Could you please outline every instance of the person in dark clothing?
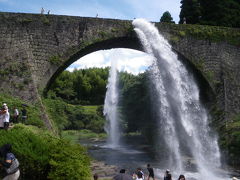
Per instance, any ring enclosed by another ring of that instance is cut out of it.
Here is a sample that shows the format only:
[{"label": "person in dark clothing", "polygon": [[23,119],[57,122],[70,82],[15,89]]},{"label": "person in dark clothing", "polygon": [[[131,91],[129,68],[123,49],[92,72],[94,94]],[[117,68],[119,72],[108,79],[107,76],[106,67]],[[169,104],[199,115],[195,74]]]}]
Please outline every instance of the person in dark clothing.
[{"label": "person in dark clothing", "polygon": [[0,166],[4,167],[5,170],[7,175],[2,179],[4,180],[18,180],[19,176],[20,176],[19,163],[17,159],[13,153],[12,152],[12,148],[11,144],[4,144],[0,149],[0,154],[4,159],[4,160],[0,162]]},{"label": "person in dark clothing", "polygon": [[93,177],[95,179],[93,180],[98,180],[98,174],[96,172]]},{"label": "person in dark clothing", "polygon": [[164,176],[164,180],[172,180],[172,177],[170,173],[170,170],[167,169]]},{"label": "person in dark clothing", "polygon": [[125,169],[121,169],[119,172],[119,174],[115,175],[113,178],[113,180],[132,180],[132,176],[129,176],[131,175],[124,173],[127,171]]},{"label": "person in dark clothing", "polygon": [[143,175],[141,171],[137,171],[137,178],[139,179],[143,179]]},{"label": "person in dark clothing", "polygon": [[22,123],[25,124],[27,117],[27,111],[25,107],[21,110],[22,118]]},{"label": "person in dark clothing", "polygon": [[178,179],[179,180],[185,180],[185,176],[184,175],[180,175]]},{"label": "person in dark clothing", "polygon": [[154,176],[154,172],[152,166],[151,168],[150,164],[147,164],[147,169],[149,173],[148,176],[148,180],[151,178],[154,180],[155,180]]},{"label": "person in dark clothing", "polygon": [[121,173],[125,173],[127,171],[124,169],[122,169],[118,172]]}]

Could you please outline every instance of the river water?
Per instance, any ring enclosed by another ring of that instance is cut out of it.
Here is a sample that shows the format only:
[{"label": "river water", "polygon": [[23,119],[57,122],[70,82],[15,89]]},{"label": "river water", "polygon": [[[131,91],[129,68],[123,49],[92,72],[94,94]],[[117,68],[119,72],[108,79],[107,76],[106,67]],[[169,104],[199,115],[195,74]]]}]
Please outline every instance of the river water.
[{"label": "river water", "polygon": [[[81,139],[80,143],[88,148],[88,152],[91,157],[96,160],[104,162],[106,164],[115,166],[119,169],[123,168],[126,169],[129,174],[133,174],[136,170],[136,168],[141,167],[146,175],[147,174],[147,170],[146,166],[149,162],[154,169],[155,175],[157,179],[163,179],[165,169],[164,168],[165,165],[159,160],[158,154],[161,154],[161,150],[156,154],[150,145],[146,145],[148,144],[144,138],[140,136],[132,136],[123,139],[126,139],[122,141],[126,144],[121,148],[120,147],[116,148],[110,148],[106,145],[107,141],[82,140]],[[190,159],[191,163],[185,167],[186,171],[182,172],[185,176],[187,180],[202,180],[202,178],[199,174],[194,167],[194,161],[188,157],[181,157],[184,159]],[[231,170],[226,171],[222,169],[218,169],[218,174],[225,178],[218,179],[221,180],[230,180],[232,176],[240,178],[240,174],[235,171]],[[173,180],[177,179],[180,173],[176,173],[169,167],[173,177]]]}]

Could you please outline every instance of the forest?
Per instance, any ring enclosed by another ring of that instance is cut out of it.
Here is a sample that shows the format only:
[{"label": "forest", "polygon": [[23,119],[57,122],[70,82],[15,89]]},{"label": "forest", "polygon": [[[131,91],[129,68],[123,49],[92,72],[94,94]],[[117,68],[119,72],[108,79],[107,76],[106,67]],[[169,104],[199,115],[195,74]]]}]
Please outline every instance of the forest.
[{"label": "forest", "polygon": [[[48,98],[44,101],[47,105],[49,111],[56,123],[56,126],[62,130],[71,129],[73,130],[88,129],[96,133],[104,132],[104,124],[105,122],[103,114],[103,107],[108,77],[109,68],[92,68],[88,69],[73,70],[73,72],[65,71],[60,75],[52,85],[48,93]],[[120,114],[121,127],[126,133],[133,132],[149,133],[148,129],[152,127],[152,123],[149,103],[150,103],[148,88],[147,89],[148,83],[147,70],[146,72],[138,75],[134,75],[126,72],[118,72],[119,80],[118,87],[120,96],[118,107]]]},{"label": "forest", "polygon": [[181,0],[181,9],[180,16],[179,14],[180,19],[179,23],[182,24],[185,17],[187,25],[188,24],[197,24],[210,25],[219,26],[234,27],[239,28],[240,26],[240,1],[238,0],[185,0]]}]

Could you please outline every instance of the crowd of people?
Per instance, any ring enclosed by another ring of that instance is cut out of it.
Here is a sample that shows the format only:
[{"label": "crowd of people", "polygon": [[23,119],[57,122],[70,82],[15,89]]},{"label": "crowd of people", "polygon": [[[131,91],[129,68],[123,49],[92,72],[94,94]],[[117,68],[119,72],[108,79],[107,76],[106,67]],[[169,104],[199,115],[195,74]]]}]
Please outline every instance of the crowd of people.
[{"label": "crowd of people", "polygon": [[[5,144],[1,147],[0,148],[0,156],[1,160],[0,163],[0,167],[4,168],[5,172],[5,174],[3,180],[18,180],[18,179],[20,175],[19,164],[18,160],[12,152],[12,145],[10,144]],[[6,103],[3,103],[1,108],[0,109],[0,129],[3,129],[8,130],[10,123],[18,123],[19,121],[19,116],[20,114],[17,108],[15,106],[13,109],[13,113],[11,117],[9,110],[9,109]],[[25,105],[23,105],[23,107],[21,111],[22,123],[26,123],[25,122],[27,118],[27,111],[25,107]]]},{"label": "crowd of people", "polygon": [[[148,172],[146,176],[141,168],[137,168],[136,172],[133,173],[133,175],[127,174],[125,169],[121,169],[118,174],[113,177],[113,180],[156,180],[155,176],[154,175],[154,171],[150,164],[147,164],[147,168]],[[173,180],[169,169],[168,168],[165,172],[163,179],[164,180]],[[185,180],[185,176],[184,175],[180,175],[178,179],[179,180]],[[98,180],[98,175],[96,174],[93,175],[94,180]]]},{"label": "crowd of people", "polygon": [[[9,110],[9,109],[6,103],[3,103],[3,104],[0,110],[0,129],[5,129],[6,131],[9,127],[10,123],[19,123],[19,116],[20,114],[17,108],[15,106],[13,109],[13,114],[11,117]],[[23,105],[23,107],[21,111],[21,117],[22,123],[25,123],[27,118],[27,111],[25,107],[25,105]]]},{"label": "crowd of people", "polygon": [[[146,176],[141,168],[137,168],[136,172],[133,175],[127,174],[125,169],[121,169],[119,173],[115,177],[114,175],[113,180],[151,180],[156,180],[153,169],[150,165],[149,163],[147,166],[148,173]],[[169,169],[167,169],[164,174],[163,177],[163,179],[160,178],[159,180],[173,180],[172,176]],[[177,180],[186,180],[184,175],[182,174],[180,174]],[[96,173],[94,176],[94,180],[98,180],[98,177]],[[234,177],[233,176],[232,180],[238,180],[238,178]]]}]

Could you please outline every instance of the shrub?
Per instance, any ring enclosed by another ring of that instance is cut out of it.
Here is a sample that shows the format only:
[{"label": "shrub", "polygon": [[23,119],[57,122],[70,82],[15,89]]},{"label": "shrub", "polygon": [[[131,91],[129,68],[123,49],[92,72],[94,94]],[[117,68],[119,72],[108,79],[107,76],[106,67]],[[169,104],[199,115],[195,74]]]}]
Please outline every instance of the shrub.
[{"label": "shrub", "polygon": [[68,118],[66,113],[67,105],[68,104],[61,100],[59,100],[43,99],[44,104],[46,108],[50,118],[53,120],[55,128],[56,127],[60,130],[66,128],[68,124]]},{"label": "shrub", "polygon": [[56,65],[60,65],[61,61],[62,61],[60,57],[58,56],[60,55],[55,55],[57,56],[53,56],[49,58],[49,62],[52,64]]},{"label": "shrub", "polygon": [[13,151],[16,155],[20,162],[21,178],[24,179],[42,179],[50,179],[59,180],[70,179],[86,180],[90,179],[90,159],[86,154],[86,150],[78,144],[72,144],[66,140],[60,139],[54,136],[49,132],[45,130],[30,126],[21,125],[19,124],[12,129],[8,131],[2,130],[0,133],[1,138],[0,141],[0,145],[7,143],[11,143],[13,146]]}]

